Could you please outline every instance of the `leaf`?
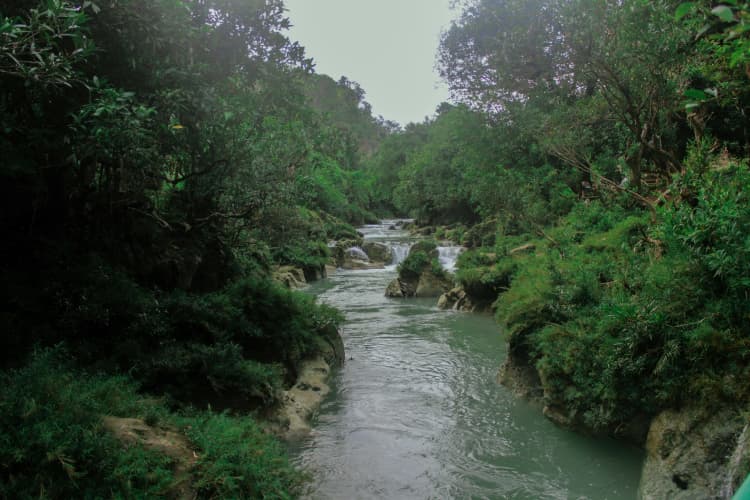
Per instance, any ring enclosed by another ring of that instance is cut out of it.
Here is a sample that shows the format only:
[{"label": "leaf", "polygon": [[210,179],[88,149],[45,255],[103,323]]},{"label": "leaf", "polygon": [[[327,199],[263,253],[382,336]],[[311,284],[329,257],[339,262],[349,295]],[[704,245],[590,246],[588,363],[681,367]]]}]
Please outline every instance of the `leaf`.
[{"label": "leaf", "polygon": [[684,91],[684,96],[692,100],[702,101],[708,99],[709,97],[704,91],[697,89],[691,88]]},{"label": "leaf", "polygon": [[685,2],[680,4],[675,11],[675,20],[679,21],[680,20],[692,11],[695,6],[695,2]]},{"label": "leaf", "polygon": [[718,17],[724,22],[732,22],[735,20],[733,10],[732,12],[731,8],[724,5],[720,5],[716,7],[710,12]]}]

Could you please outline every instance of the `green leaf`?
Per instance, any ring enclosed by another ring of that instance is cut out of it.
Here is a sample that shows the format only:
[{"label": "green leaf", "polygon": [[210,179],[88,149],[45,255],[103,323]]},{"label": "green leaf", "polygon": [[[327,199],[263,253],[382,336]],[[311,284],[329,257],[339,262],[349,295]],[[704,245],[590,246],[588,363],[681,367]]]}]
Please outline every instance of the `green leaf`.
[{"label": "green leaf", "polygon": [[735,20],[733,10],[732,12],[731,8],[724,5],[720,5],[716,7],[710,12],[718,17],[724,22],[732,22]]},{"label": "green leaf", "polygon": [[679,21],[681,19],[691,12],[695,6],[695,2],[684,2],[678,6],[675,12],[675,20]]},{"label": "green leaf", "polygon": [[693,100],[701,101],[706,100],[710,97],[703,91],[698,89],[691,88],[686,90],[685,90],[684,94],[686,98]]}]

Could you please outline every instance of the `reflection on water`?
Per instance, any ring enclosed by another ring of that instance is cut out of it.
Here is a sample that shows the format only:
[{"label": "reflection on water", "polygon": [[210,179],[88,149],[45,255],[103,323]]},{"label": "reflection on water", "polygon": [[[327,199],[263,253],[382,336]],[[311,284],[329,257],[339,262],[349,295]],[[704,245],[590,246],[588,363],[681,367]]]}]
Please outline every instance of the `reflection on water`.
[{"label": "reflection on water", "polygon": [[[309,289],[323,302],[340,308],[348,318],[343,332],[347,353],[346,366],[333,377],[331,394],[321,409],[312,435],[292,448],[296,463],[312,472],[314,480],[309,496],[314,499],[403,498],[628,499],[635,498],[640,472],[641,452],[610,441],[589,439],[557,428],[543,417],[539,409],[517,399],[494,380],[505,355],[505,342],[492,317],[437,310],[434,299],[389,299],[382,296],[387,283],[395,277],[395,270],[342,271]],[[406,235],[371,225],[366,234],[400,239]]]}]

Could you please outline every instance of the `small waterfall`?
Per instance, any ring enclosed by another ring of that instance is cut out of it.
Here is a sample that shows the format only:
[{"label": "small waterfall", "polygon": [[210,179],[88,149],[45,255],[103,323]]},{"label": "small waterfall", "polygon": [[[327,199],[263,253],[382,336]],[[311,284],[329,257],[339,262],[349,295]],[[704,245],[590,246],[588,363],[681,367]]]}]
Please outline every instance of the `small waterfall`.
[{"label": "small waterfall", "polygon": [[388,243],[392,253],[392,260],[391,265],[396,266],[405,260],[408,255],[410,249],[412,245],[411,243],[394,243]]},{"label": "small waterfall", "polygon": [[444,270],[451,272],[455,270],[457,258],[464,248],[460,246],[448,246],[444,247],[438,247],[438,259],[440,263]]},{"label": "small waterfall", "polygon": [[353,246],[346,250],[347,254],[352,258],[364,261],[369,261],[369,257],[363,249],[357,246]]}]

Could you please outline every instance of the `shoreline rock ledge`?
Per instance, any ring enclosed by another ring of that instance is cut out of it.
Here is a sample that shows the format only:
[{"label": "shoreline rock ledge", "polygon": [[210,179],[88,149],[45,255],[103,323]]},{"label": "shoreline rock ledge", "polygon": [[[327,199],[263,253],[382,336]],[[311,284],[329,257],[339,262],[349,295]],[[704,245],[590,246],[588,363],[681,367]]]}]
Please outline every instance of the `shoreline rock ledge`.
[{"label": "shoreline rock ledge", "polygon": [[280,405],[272,414],[267,422],[267,429],[284,440],[292,440],[301,438],[308,434],[312,429],[310,422],[325,398],[331,392],[328,384],[333,367],[343,367],[345,356],[343,342],[339,331],[331,327],[320,340],[317,354],[301,362],[298,366],[298,375],[294,385],[283,392]]}]

